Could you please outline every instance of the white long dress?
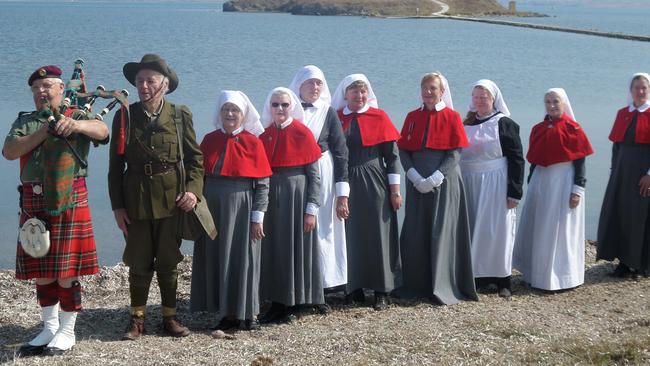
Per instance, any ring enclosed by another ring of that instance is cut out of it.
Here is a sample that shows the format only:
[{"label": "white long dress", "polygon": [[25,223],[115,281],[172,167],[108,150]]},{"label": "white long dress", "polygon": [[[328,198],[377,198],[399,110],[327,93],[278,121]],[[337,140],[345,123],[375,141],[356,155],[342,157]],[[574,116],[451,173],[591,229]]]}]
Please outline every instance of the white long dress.
[{"label": "white long dress", "polygon": [[[321,178],[321,186],[320,197],[322,204],[319,208],[317,219],[318,248],[323,276],[323,288],[329,288],[339,286],[347,283],[347,256],[345,226],[345,222],[336,216],[336,200],[334,160],[331,151],[328,149],[322,153],[321,158],[317,161]],[[330,120],[337,115],[328,105],[319,100],[315,102],[313,107],[305,108],[305,124],[312,132],[319,145],[329,145],[330,132],[332,127],[328,124],[341,122]],[[333,138],[344,138],[340,127],[340,136],[333,136]]]},{"label": "white long dress", "polygon": [[472,240],[471,246],[473,270],[475,278],[486,277],[507,277],[511,275],[513,250],[515,238],[516,224],[516,209],[507,209],[508,168],[507,159],[503,155],[499,137],[499,121],[504,115],[499,113],[483,123],[475,125],[466,125],[465,129],[470,146],[462,150],[460,164],[467,196],[468,209]]},{"label": "white long dress", "polygon": [[345,222],[337,217],[335,207],[336,203],[335,184],[333,174],[333,159],[330,151],[325,151],[318,162],[319,169],[322,178],[321,195],[321,202],[324,202],[319,208],[317,219],[317,226],[319,245],[319,252],[323,274],[323,288],[329,288],[341,285],[347,283],[347,254],[346,245]]},{"label": "white long dress", "polygon": [[584,193],[577,207],[570,210],[569,201],[574,181],[574,167],[571,161],[554,164],[547,167],[535,166],[528,188],[516,237],[513,264],[523,275],[524,280],[533,287],[545,290],[557,290],[573,288],[584,283],[585,199]]}]

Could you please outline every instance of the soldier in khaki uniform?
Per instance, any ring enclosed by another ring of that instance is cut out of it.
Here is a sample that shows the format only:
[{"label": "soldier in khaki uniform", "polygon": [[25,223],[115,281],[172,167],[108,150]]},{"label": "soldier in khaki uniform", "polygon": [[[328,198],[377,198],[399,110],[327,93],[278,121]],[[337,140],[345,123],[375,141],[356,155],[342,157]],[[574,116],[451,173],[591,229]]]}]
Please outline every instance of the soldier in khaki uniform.
[{"label": "soldier in khaki uniform", "polygon": [[[154,271],[156,272],[161,294],[163,322],[163,329],[166,334],[177,337],[185,337],[191,332],[176,319],[177,264],[183,259],[180,249],[179,218],[180,210],[189,211],[195,206],[203,186],[203,158],[195,136],[191,113],[185,105],[177,109],[175,105],[165,99],[164,95],[175,91],[179,81],[177,75],[159,55],[145,54],[140,62],[131,62],[124,65],[123,72],[127,80],[137,88],[140,101],[130,105],[129,109],[116,114],[113,123],[114,138],[110,144],[109,189],[111,203],[117,224],[124,234],[126,243],[123,260],[129,268],[129,280],[131,300],[131,319],[123,339],[136,340],[144,331],[144,321],[147,298]],[[179,147],[174,116],[178,113],[182,116],[184,164],[186,172],[186,193],[180,192],[180,175],[178,169]]]}]

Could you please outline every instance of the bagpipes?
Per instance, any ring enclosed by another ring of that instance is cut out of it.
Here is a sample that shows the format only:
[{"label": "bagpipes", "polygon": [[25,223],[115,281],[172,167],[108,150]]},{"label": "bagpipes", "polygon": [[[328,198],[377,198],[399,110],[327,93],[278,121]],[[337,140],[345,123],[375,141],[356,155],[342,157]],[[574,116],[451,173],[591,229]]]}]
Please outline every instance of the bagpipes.
[{"label": "bagpipes", "polygon": [[119,104],[124,108],[128,108],[129,103],[127,98],[129,94],[127,90],[123,89],[119,91],[115,90],[107,90],[103,85],[99,85],[94,92],[87,92],[85,80],[85,74],[83,70],[84,59],[77,59],[74,64],[74,69],[70,80],[67,84],[64,94],[64,99],[61,105],[53,107],[49,105],[41,111],[41,115],[46,118],[49,124],[49,133],[63,140],[78,161],[81,167],[86,168],[87,163],[78,152],[66,137],[57,134],[55,128],[58,121],[64,116],[68,117],[73,115],[75,110],[80,110],[84,112],[76,115],[74,119],[79,120],[84,119],[85,116],[92,111],[92,106],[98,98],[109,99],[113,99],[100,112],[94,115],[94,118],[100,120]]}]

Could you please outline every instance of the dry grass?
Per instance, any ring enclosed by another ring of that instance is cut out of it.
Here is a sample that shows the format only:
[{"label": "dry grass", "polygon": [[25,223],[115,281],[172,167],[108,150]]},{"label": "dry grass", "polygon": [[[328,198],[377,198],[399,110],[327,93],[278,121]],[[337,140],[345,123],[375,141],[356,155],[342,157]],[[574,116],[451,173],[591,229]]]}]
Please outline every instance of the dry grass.
[{"label": "dry grass", "polygon": [[[211,338],[209,329],[216,324],[215,315],[206,313],[188,314],[191,257],[182,262],[179,283],[179,316],[194,332],[182,340],[159,335],[159,305],[149,305],[147,325],[148,334],[136,342],[119,341],[128,319],[127,270],[122,266],[104,268],[99,276],[86,278],[85,309],[80,315],[77,325],[78,343],[74,350],[64,357],[15,359],[14,349],[38,332],[40,326],[33,284],[14,280],[12,271],[0,271],[0,297],[3,306],[0,315],[0,362],[11,362],[17,365],[56,365],[71,364],[88,366],[121,364],[160,365],[220,364],[227,365],[382,365],[386,364],[497,365],[541,364],[602,365],[650,364],[650,279],[618,280],[605,275],[614,268],[610,263],[594,263],[594,246],[587,246],[586,284],[575,290],[556,294],[547,294],[530,289],[515,276],[513,297],[510,301],[499,298],[494,293],[482,294],[480,302],[467,302],[452,306],[437,306],[426,302],[398,301],[387,311],[375,312],[368,306],[352,307],[344,306],[340,295],[330,297],[336,311],[327,316],[306,315],[293,324],[268,326],[251,333],[236,333],[234,340]],[[153,287],[149,303],[159,304],[159,295]]]}]

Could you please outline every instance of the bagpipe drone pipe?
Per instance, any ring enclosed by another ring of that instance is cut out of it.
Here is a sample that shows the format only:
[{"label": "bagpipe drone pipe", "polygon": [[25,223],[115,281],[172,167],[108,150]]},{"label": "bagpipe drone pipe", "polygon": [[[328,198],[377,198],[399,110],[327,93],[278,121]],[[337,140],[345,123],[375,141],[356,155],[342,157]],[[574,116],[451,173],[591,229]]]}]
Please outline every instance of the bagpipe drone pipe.
[{"label": "bagpipe drone pipe", "polygon": [[[88,115],[92,113],[92,106],[98,98],[107,99],[112,99],[100,112],[95,114],[93,118],[98,120],[102,120],[113,109],[119,104],[124,108],[128,108],[129,103],[127,98],[129,94],[127,90],[108,90],[102,85],[98,85],[94,92],[87,92],[85,77],[83,67],[85,63],[83,59],[77,59],[74,64],[74,69],[70,80],[67,84],[64,94],[64,99],[60,106],[48,106],[41,111],[41,115],[46,118],[49,124],[49,133],[63,140],[77,160],[81,167],[86,168],[87,164],[67,137],[58,135],[55,128],[58,121],[64,116],[68,117],[73,116],[73,118],[79,120],[87,118]],[[73,113],[78,110],[84,113]]]}]

